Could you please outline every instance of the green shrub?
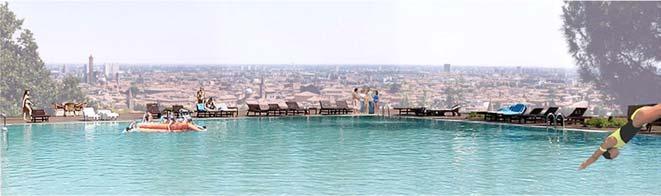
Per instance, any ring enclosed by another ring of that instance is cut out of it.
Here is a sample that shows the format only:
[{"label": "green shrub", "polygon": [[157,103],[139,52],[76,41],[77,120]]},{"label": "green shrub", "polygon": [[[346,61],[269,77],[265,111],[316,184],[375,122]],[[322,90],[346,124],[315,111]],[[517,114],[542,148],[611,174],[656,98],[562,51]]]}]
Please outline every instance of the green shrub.
[{"label": "green shrub", "polygon": [[628,120],[620,118],[614,119],[610,121],[606,118],[591,118],[586,121],[586,125],[588,126],[600,128],[617,128],[622,126],[626,124]]},{"label": "green shrub", "polygon": [[616,128],[619,127],[623,126],[627,123],[627,119],[621,118],[617,118],[619,119],[614,119],[611,121],[609,121],[606,127]]},{"label": "green shrub", "polygon": [[468,119],[473,120],[478,120],[482,118],[482,116],[476,112],[470,112],[468,115]]}]

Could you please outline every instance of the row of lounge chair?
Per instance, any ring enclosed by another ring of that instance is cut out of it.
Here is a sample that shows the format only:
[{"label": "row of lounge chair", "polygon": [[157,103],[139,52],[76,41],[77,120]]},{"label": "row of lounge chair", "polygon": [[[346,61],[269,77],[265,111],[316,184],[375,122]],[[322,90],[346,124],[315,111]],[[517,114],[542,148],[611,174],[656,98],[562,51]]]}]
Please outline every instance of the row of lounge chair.
[{"label": "row of lounge chair", "polygon": [[[511,113],[499,111],[493,112],[477,112],[484,115],[484,121],[503,121],[510,122],[517,121],[525,124],[529,122],[537,123],[542,122],[546,122],[549,116],[557,118],[559,108],[555,107],[543,108],[535,108],[525,115],[525,105],[523,109],[519,109],[518,113]],[[581,124],[585,126],[586,120],[593,117],[588,116],[584,116],[588,109],[584,107],[577,107],[568,115],[562,117],[565,124]],[[640,105],[632,105],[628,106],[627,117],[630,117],[638,108],[646,106],[653,106],[657,104],[642,104]],[[648,124],[642,129],[648,132],[651,132],[653,126],[661,126],[661,119],[657,119],[657,120]],[[509,111],[513,110],[512,105]]]},{"label": "row of lounge chair", "polygon": [[331,102],[329,101],[319,101],[320,105],[319,114],[335,115],[342,114],[347,114],[351,112],[353,110],[348,105],[346,101],[336,101],[335,105],[331,104]]},{"label": "row of lounge chair", "polygon": [[[88,107],[81,109],[83,118],[84,121],[91,120],[116,120],[119,118],[119,114],[115,113],[110,110],[101,110],[95,111],[94,108]],[[32,123],[41,122],[47,122],[49,121],[51,116],[47,114],[45,110],[43,109],[33,109],[30,118],[31,116],[31,121]]]},{"label": "row of lounge chair", "polygon": [[205,104],[201,103],[200,103],[196,105],[196,117],[200,118],[217,117],[234,117],[238,115],[238,108],[236,107],[230,107],[223,103],[222,103],[218,105],[218,109],[214,110],[210,110],[205,107]]},{"label": "row of lounge chair", "polygon": [[34,123],[38,121],[42,122],[46,121],[47,122],[49,121],[50,115],[49,115],[44,111],[46,110],[40,109],[33,109],[32,111],[31,118],[31,122]]},{"label": "row of lounge chair", "polygon": [[83,120],[87,121],[88,120],[116,120],[119,118],[119,114],[113,112],[109,110],[101,110],[95,111],[94,108],[88,107],[82,109]]},{"label": "row of lounge chair", "polygon": [[300,114],[309,115],[310,113],[310,109],[300,107],[297,102],[286,102],[287,107],[280,107],[280,105],[275,103],[268,104],[268,108],[263,108],[258,104],[247,104],[248,108],[246,116],[260,116],[264,115],[268,116],[291,115],[296,115]]},{"label": "row of lounge chair", "polygon": [[393,109],[397,110],[399,115],[406,115],[425,116],[445,116],[447,112],[448,113],[451,113],[453,117],[454,116],[461,116],[460,112],[458,111],[462,108],[460,104],[456,104],[449,108],[443,109],[429,109],[425,107],[421,107],[405,108],[401,107],[393,108]]},{"label": "row of lounge chair", "polygon": [[261,116],[265,115],[268,116],[291,115],[298,115],[300,114],[307,115],[311,114],[311,110],[316,110],[318,114],[327,115],[334,115],[349,114],[352,110],[346,101],[336,101],[334,105],[329,101],[319,101],[320,106],[317,111],[317,108],[304,108],[300,107],[298,103],[293,101],[288,101],[290,102],[285,102],[286,107],[282,107],[278,104],[274,103],[268,104],[268,108],[264,108],[257,104],[248,104],[248,110],[246,114],[248,116]]},{"label": "row of lounge chair", "polygon": [[72,103],[68,102],[70,103],[59,104],[57,103],[53,103],[52,106],[55,112],[55,116],[64,116],[66,117],[67,115],[71,116],[75,116],[80,115],[81,111],[82,113],[84,108],[86,104],[87,103]]},{"label": "row of lounge chair", "polygon": [[[502,108],[497,111],[479,112],[477,113],[484,116],[484,121],[495,121],[512,123],[513,122],[523,123],[525,124],[531,122],[536,123],[541,122],[545,122],[550,114],[555,118],[556,113],[559,109],[558,107],[540,108],[536,108],[532,109],[529,113],[526,113],[527,109],[527,106],[520,104],[516,104],[511,106]],[[584,116],[588,108],[578,107],[573,110],[570,114],[562,117],[564,121],[563,123],[570,124],[576,124],[580,123],[585,125],[585,120],[591,118],[588,116]]]},{"label": "row of lounge chair", "polygon": [[[234,107],[228,107],[222,103],[218,110],[207,110],[204,106],[196,105],[196,117],[200,118],[215,117],[219,117],[236,116],[238,112],[238,108]],[[180,117],[184,115],[190,115],[194,113],[187,109],[182,105],[174,105],[170,108],[166,108],[162,110],[160,109],[159,104],[155,103],[150,103],[146,104],[147,113],[148,111],[153,117],[158,118],[171,111],[176,117]]]}]

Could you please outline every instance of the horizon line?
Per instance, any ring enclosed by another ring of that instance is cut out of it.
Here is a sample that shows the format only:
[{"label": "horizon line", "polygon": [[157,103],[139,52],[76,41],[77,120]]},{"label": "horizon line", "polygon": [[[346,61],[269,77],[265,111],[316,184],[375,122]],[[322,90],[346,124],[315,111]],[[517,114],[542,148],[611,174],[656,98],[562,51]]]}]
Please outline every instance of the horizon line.
[{"label": "horizon line", "polygon": [[[145,65],[146,66],[153,65],[172,66],[176,65],[185,66],[243,66],[247,65],[270,66],[294,65],[295,66],[426,66],[431,67],[444,66],[445,64],[449,64],[454,67],[454,66],[469,67],[510,67],[517,68],[515,67],[528,68],[550,68],[573,69],[576,67],[572,65],[568,66],[537,65],[492,65],[470,64],[454,64],[450,63],[436,64],[384,64],[376,63],[372,64],[360,63],[171,63],[162,62],[150,63],[137,63],[115,62],[96,62],[93,64],[98,65],[113,64],[135,66]],[[56,63],[48,63],[44,62],[45,65],[87,65],[87,63],[64,63],[60,62]]]}]

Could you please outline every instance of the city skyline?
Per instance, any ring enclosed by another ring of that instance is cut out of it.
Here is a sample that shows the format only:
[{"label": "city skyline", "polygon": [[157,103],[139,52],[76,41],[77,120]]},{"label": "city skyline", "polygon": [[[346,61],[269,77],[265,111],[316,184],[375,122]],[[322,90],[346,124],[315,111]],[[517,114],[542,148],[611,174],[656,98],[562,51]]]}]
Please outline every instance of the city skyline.
[{"label": "city skyline", "polygon": [[560,28],[561,1],[536,2],[516,1],[469,1],[465,2],[397,1],[277,1],[273,2],[253,1],[244,2],[222,1],[196,1],[191,3],[176,1],[125,1],[114,3],[101,1],[85,2],[10,1],[10,7],[16,10],[17,17],[25,19],[24,26],[34,32],[41,56],[47,64],[83,64],[91,53],[99,64],[111,63],[128,64],[377,64],[400,65],[472,65],[477,66],[572,67],[573,61],[567,52]]}]

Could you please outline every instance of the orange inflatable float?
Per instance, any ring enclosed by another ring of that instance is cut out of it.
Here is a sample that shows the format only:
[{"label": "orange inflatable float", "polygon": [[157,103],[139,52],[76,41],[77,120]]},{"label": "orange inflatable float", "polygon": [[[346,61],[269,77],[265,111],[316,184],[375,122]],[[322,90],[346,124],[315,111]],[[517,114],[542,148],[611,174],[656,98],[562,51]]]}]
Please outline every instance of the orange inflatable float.
[{"label": "orange inflatable float", "polygon": [[155,123],[143,123],[137,124],[135,131],[146,132],[176,132],[197,131],[202,131],[206,128],[200,127],[191,123],[179,122],[178,123],[171,124],[169,130],[168,128],[169,124]]}]

